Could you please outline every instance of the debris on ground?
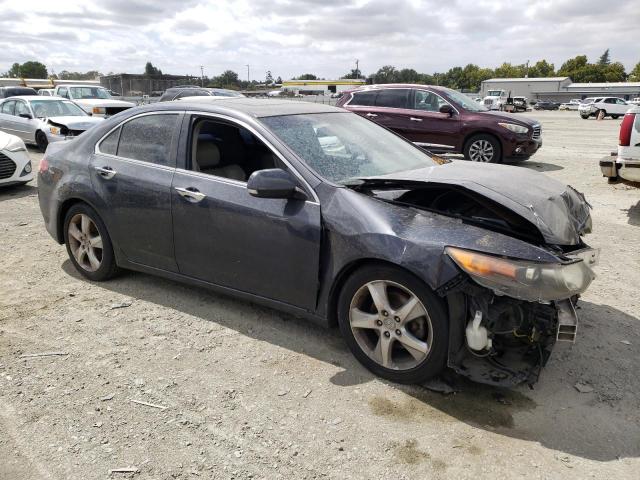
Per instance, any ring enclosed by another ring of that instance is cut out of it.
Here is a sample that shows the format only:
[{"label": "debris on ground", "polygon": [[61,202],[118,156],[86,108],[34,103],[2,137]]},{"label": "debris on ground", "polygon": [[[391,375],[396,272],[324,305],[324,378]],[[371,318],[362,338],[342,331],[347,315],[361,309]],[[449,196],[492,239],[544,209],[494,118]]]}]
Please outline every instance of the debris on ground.
[{"label": "debris on ground", "polygon": [[574,386],[578,392],[583,393],[590,393],[594,391],[594,388],[588,385],[579,383],[576,383]]},{"label": "debris on ground", "polygon": [[163,410],[167,409],[168,407],[160,405],[150,403],[139,400],[130,399],[132,400],[129,400],[133,403],[134,403],[146,406]]},{"label": "debris on ground", "polygon": [[66,356],[70,354],[66,352],[59,352],[53,351],[55,352],[46,352],[27,354],[20,355],[19,359],[20,358],[22,359],[33,358],[41,357],[56,356]]}]

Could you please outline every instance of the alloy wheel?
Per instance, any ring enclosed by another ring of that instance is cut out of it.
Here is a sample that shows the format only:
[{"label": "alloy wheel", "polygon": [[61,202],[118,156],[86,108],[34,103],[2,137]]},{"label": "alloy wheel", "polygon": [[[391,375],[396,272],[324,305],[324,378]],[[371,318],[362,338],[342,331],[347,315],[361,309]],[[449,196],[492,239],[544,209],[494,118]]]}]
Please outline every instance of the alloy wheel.
[{"label": "alloy wheel", "polygon": [[474,141],[471,145],[469,149],[469,156],[472,161],[483,162],[492,162],[495,153],[493,145],[489,141],[482,139]]},{"label": "alloy wheel", "polygon": [[426,309],[418,297],[407,288],[395,282],[376,280],[365,284],[354,295],[349,308],[349,317],[350,327],[356,341],[363,352],[380,366],[394,370],[409,370],[421,364],[429,356],[433,334],[432,324]]},{"label": "alloy wheel", "polygon": [[74,258],[78,265],[88,272],[94,272],[98,270],[102,264],[103,252],[103,241],[99,231],[94,221],[87,215],[82,213],[78,213],[72,217],[69,223],[68,230],[69,247]]}]

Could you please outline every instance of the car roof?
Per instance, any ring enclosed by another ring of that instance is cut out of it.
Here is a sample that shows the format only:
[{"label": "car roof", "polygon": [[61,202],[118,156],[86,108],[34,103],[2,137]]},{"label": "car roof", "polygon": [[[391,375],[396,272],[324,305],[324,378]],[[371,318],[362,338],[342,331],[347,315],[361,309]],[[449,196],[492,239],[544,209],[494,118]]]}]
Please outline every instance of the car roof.
[{"label": "car roof", "polygon": [[233,111],[257,118],[274,116],[323,113],[350,113],[346,110],[328,105],[318,104],[303,101],[264,99],[253,99],[245,97],[231,97],[208,102],[178,100],[180,101],[160,102],[144,107],[144,111],[165,110],[191,110],[215,113],[223,113]]},{"label": "car roof", "polygon": [[[26,95],[22,96],[16,96],[15,98],[18,98],[24,100],[28,100],[49,101],[58,101],[62,100],[69,101],[71,101],[67,99],[62,97],[55,96],[51,97],[51,96],[47,97],[39,95]],[[10,98],[14,98],[15,97],[8,97]]]}]

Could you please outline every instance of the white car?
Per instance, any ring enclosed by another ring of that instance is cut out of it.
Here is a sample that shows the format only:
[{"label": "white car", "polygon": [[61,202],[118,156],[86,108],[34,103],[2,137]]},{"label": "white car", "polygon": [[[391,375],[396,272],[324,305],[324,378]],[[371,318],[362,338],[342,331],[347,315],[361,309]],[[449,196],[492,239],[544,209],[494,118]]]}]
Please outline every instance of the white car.
[{"label": "white car", "polygon": [[135,107],[134,103],[113,99],[108,90],[100,86],[86,85],[58,85],[55,90],[55,95],[72,100],[79,105],[86,112],[94,116],[101,117],[109,117],[129,108]]},{"label": "white car", "polygon": [[568,110],[577,111],[582,102],[580,99],[572,99],[568,102],[563,103],[559,106],[559,110]]},{"label": "white car", "polygon": [[611,118],[616,119],[625,114],[631,106],[623,99],[616,97],[594,97],[592,98],[586,98],[578,108],[578,112],[583,119],[587,119],[591,116],[597,117],[601,115],[605,117],[610,116]]},{"label": "white car", "polygon": [[25,184],[33,179],[31,160],[24,143],[19,137],[2,132],[0,132],[0,186],[4,186],[20,184]]},{"label": "white car", "polygon": [[55,96],[55,89],[41,89],[36,93],[40,96]]},{"label": "white car", "polygon": [[611,181],[619,177],[632,182],[640,182],[640,106],[633,106],[625,115],[621,125],[619,137],[619,144],[617,152],[608,157],[600,160],[600,167],[604,177],[608,177]]},{"label": "white car", "polygon": [[489,90],[483,100],[483,104],[487,109],[492,110],[502,110],[503,106],[506,102],[508,95],[505,90],[499,89],[501,90]]}]

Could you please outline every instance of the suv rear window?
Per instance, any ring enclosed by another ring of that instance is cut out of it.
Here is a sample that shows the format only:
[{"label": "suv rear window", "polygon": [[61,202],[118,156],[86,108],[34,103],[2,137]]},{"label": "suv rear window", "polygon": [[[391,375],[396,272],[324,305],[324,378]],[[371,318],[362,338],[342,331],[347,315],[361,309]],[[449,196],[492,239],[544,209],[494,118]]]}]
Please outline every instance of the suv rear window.
[{"label": "suv rear window", "polygon": [[387,89],[379,92],[375,101],[375,105],[379,107],[398,108],[408,108],[410,89]]}]

